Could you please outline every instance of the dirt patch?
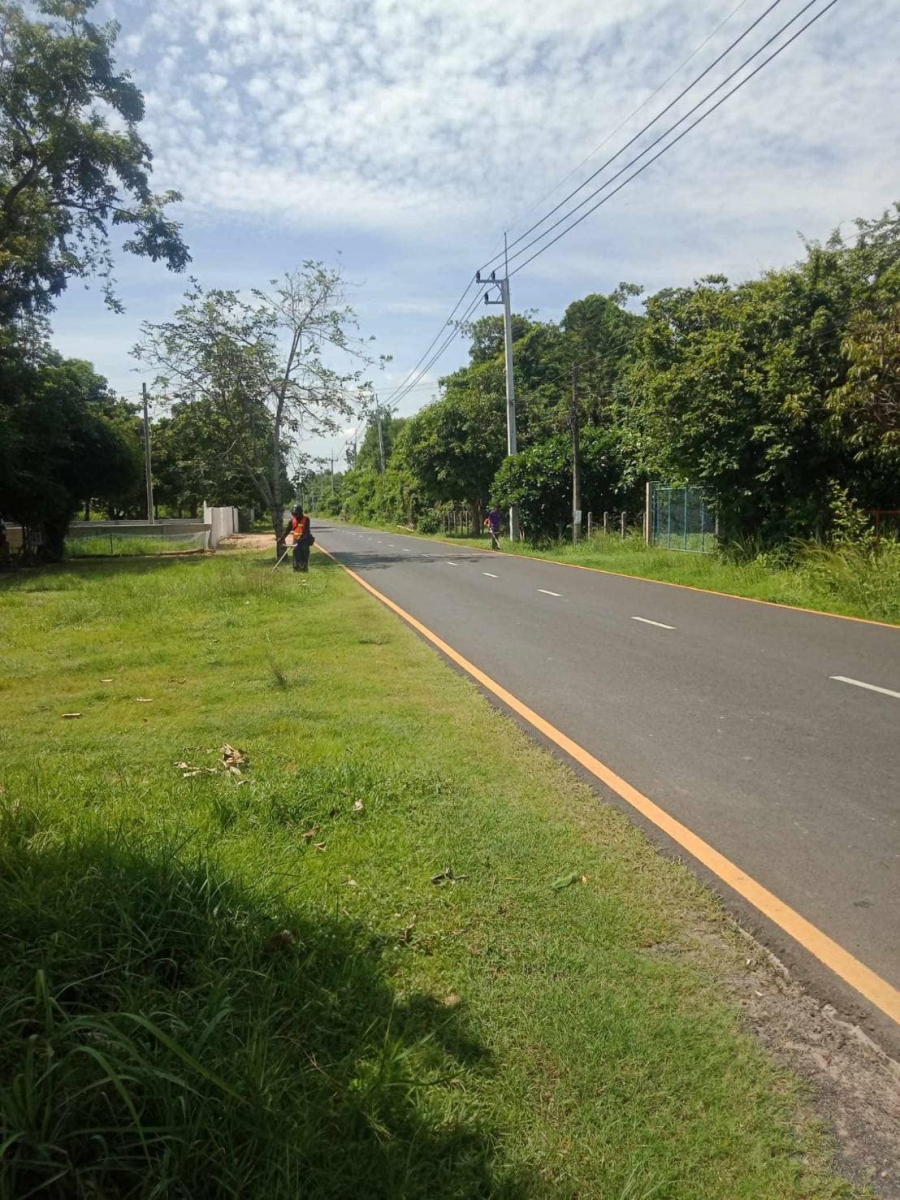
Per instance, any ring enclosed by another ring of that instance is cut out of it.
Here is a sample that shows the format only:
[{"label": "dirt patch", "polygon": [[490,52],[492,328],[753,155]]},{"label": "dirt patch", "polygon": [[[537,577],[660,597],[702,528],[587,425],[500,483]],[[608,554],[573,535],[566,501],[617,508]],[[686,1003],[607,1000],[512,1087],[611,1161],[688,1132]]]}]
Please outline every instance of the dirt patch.
[{"label": "dirt patch", "polygon": [[808,994],[779,961],[752,942],[755,952],[744,975],[730,982],[756,1035],[772,1054],[815,1086],[817,1111],[834,1129],[842,1165],[855,1181],[868,1183],[881,1200],[900,1200],[900,1063],[889,1057],[863,1030],[840,1017],[834,1008]]},{"label": "dirt patch", "polygon": [[733,941],[707,927],[693,930],[688,940],[678,945],[668,943],[650,947],[648,953],[676,956],[694,962],[702,970],[720,971],[724,955],[730,955],[735,967],[724,979],[727,989],[742,1008],[747,1025],[775,1060],[811,1085],[813,1112],[834,1131],[837,1169],[856,1184],[869,1186],[880,1200],[900,1200],[900,1064],[883,1051],[861,1028],[840,1017],[835,1009],[811,996],[776,957],[738,926],[733,925]]},{"label": "dirt patch", "polygon": [[220,540],[218,550],[270,550],[274,551],[275,543],[274,533],[269,534],[253,533],[236,533],[231,536]]}]

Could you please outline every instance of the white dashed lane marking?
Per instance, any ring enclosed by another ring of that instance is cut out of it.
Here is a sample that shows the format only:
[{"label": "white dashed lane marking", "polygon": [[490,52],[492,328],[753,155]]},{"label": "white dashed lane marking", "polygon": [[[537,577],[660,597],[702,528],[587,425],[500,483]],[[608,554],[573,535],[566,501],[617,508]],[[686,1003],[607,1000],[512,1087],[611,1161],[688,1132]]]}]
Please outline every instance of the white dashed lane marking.
[{"label": "white dashed lane marking", "polygon": [[839,676],[831,676],[830,679],[851,685],[895,698],[900,699],[900,692],[864,682],[849,677]]},{"label": "white dashed lane marking", "polygon": [[674,630],[677,628],[670,625],[645,618],[636,616],[634,616],[630,619],[646,624],[668,630]]}]

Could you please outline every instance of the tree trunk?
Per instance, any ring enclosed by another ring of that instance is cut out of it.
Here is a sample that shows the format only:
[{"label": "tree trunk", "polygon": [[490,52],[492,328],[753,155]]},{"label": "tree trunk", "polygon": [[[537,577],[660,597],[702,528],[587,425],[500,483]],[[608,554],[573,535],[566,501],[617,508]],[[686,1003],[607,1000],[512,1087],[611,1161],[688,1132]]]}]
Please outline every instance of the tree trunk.
[{"label": "tree trunk", "polygon": [[91,502],[89,498],[85,500],[84,515],[84,519],[86,522],[90,521],[91,507]]},{"label": "tree trunk", "polygon": [[276,446],[273,456],[273,468],[271,513],[273,529],[276,538],[275,555],[277,561],[283,551],[283,543],[285,538],[284,515],[284,505],[281,488],[281,462],[280,449],[276,442]]},{"label": "tree trunk", "polygon": [[69,518],[54,518],[43,522],[43,543],[38,552],[38,557],[45,562],[62,562],[64,555],[65,539],[69,524]]}]

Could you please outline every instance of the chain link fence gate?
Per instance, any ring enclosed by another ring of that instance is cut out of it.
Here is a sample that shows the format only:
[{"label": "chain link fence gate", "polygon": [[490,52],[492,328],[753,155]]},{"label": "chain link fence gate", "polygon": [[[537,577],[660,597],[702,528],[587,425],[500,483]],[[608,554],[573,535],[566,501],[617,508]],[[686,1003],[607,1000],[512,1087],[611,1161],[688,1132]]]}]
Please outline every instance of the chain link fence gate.
[{"label": "chain link fence gate", "polygon": [[700,553],[710,553],[715,549],[717,541],[717,523],[715,515],[702,489],[690,486],[673,487],[651,482],[648,486],[647,507],[647,540],[650,545],[671,550]]}]

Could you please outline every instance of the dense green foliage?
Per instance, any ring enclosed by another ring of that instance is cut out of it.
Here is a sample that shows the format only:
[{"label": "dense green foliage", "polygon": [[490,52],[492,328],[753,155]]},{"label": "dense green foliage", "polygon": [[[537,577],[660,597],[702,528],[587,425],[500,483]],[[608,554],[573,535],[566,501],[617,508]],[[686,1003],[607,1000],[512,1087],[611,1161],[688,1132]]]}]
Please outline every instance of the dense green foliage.
[{"label": "dense green foliage", "polygon": [[[559,534],[571,522],[572,488],[572,444],[568,434],[558,434],[531,447],[515,456],[505,459],[494,480],[493,492],[502,506],[519,505],[524,533],[531,540]],[[637,510],[641,500],[638,488],[626,484],[627,473],[620,458],[621,445],[612,432],[592,426],[581,439],[581,462],[583,495],[602,498],[609,508]]]},{"label": "dense green foliage", "polygon": [[65,359],[46,349],[35,360],[17,352],[0,357],[0,514],[25,526],[30,551],[52,558],[61,557],[66,528],[78,509],[92,498],[115,508],[133,489],[142,475],[141,450],[133,435],[131,413],[107,391],[106,381],[85,362]]},{"label": "dense green foliage", "polygon": [[900,507],[900,205],[874,221],[860,220],[852,243],[835,234],[825,245],[808,244],[802,262],[736,285],[712,275],[688,287],[662,289],[633,311],[642,289],[624,284],[609,296],[591,295],[572,303],[558,325],[517,316],[513,325],[520,453],[507,459],[502,324],[488,316],[470,326],[470,363],[441,381],[441,396],[409,420],[392,445],[384,478],[365,488],[358,469],[343,480],[342,511],[349,518],[411,521],[432,529],[441,506],[467,507],[477,528],[487,503],[519,504],[527,537],[537,541],[554,535],[571,521],[571,427],[576,414],[582,431],[582,509],[639,512],[644,480],[700,485],[717,508],[723,537],[766,544],[833,536],[842,511]]},{"label": "dense green foliage", "polygon": [[[260,504],[260,497],[253,483],[253,473],[263,474],[269,469],[272,453],[272,427],[264,405],[247,406],[249,411],[242,446],[247,462],[227,450],[232,441],[228,422],[207,398],[201,397],[191,401],[174,402],[168,413],[154,422],[152,430],[152,463],[155,501],[173,510],[195,516],[204,504],[251,508]],[[282,486],[286,495],[289,486],[282,453]]]}]

